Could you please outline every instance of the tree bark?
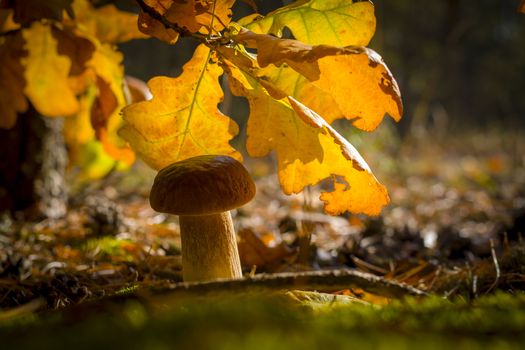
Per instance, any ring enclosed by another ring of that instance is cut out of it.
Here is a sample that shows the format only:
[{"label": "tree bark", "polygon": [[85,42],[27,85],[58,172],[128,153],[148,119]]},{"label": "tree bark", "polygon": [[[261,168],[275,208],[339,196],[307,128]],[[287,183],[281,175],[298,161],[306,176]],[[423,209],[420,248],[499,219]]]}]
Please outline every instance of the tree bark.
[{"label": "tree bark", "polygon": [[17,214],[14,216],[26,220],[55,219],[65,216],[67,205],[67,190],[65,178],[65,168],[67,164],[67,155],[63,135],[63,118],[48,118],[40,115],[31,107],[28,111],[18,116],[17,124],[10,130],[0,130],[0,213]]}]

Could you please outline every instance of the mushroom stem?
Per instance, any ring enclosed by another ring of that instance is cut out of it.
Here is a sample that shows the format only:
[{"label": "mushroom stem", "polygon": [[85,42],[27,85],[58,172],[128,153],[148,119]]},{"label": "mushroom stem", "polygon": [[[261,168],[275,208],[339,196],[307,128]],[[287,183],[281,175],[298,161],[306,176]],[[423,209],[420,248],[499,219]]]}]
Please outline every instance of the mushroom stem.
[{"label": "mushroom stem", "polygon": [[235,233],[230,212],[226,211],[221,213],[208,215],[191,216],[183,215],[179,216],[179,220],[181,231],[183,278],[185,282],[214,280],[219,278],[234,279],[242,278],[242,274]]}]

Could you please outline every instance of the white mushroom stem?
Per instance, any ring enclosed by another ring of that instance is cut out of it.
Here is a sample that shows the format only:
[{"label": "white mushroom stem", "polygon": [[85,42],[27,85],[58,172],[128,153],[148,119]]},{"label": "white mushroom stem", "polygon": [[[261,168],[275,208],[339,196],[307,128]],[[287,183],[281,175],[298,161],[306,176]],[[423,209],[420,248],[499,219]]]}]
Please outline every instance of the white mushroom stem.
[{"label": "white mushroom stem", "polygon": [[234,279],[242,278],[242,274],[235,233],[231,216],[229,211],[221,213],[209,215],[193,216],[179,216],[179,220],[181,232],[183,278],[185,282],[214,280],[219,278]]}]

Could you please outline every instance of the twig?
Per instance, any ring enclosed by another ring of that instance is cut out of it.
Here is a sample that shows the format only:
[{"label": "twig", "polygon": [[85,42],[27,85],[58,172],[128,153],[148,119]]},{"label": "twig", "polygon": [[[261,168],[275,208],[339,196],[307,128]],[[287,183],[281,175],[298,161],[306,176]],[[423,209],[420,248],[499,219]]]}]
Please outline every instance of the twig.
[{"label": "twig", "polygon": [[390,280],[371,274],[349,269],[342,270],[329,270],[287,273],[263,274],[238,280],[219,280],[207,282],[175,283],[160,292],[163,293],[190,293],[196,295],[203,295],[223,292],[227,293],[244,292],[258,292],[295,289],[310,290],[332,291],[353,288],[359,288],[371,293],[383,296],[396,298],[408,295],[422,296],[428,293],[403,283]]},{"label": "twig", "polygon": [[177,32],[182,36],[190,36],[198,39],[204,42],[206,41],[207,36],[199,33],[193,33],[178,26],[178,25],[167,20],[153,8],[148,5],[142,0],[136,0],[137,4],[138,4],[142,11],[146,13],[154,19],[161,23],[167,28],[173,29]]},{"label": "twig", "polygon": [[489,293],[492,289],[496,287],[499,281],[501,273],[496,253],[495,251],[494,242],[491,238],[490,243],[491,253],[495,269],[496,275],[496,277],[493,283],[488,289],[485,293]]}]

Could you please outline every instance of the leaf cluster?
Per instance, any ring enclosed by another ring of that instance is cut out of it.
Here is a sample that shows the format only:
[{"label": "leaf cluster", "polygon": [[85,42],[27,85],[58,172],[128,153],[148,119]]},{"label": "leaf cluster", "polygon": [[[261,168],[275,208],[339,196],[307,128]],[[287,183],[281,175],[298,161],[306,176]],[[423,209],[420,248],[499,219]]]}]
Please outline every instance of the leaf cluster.
[{"label": "leaf cluster", "polygon": [[9,129],[15,125],[18,116],[25,112],[31,104],[41,115],[48,117],[66,117],[64,132],[73,162],[84,166],[83,176],[90,178],[103,174],[117,160],[129,165],[134,161],[134,152],[115,134],[121,124],[119,113],[122,107],[131,101],[126,96],[124,69],[122,65],[123,55],[116,49],[116,44],[133,39],[147,37],[136,29],[137,15],[120,11],[113,4],[96,8],[87,0],[17,1],[7,0],[0,2],[0,108],[0,127]]},{"label": "leaf cluster", "polygon": [[[139,28],[142,32],[174,45],[181,36],[191,36],[202,42],[178,78],[155,77],[148,84],[154,99],[130,105],[123,110],[124,126],[119,133],[148,164],[157,169],[186,158],[203,154],[226,154],[239,159],[242,155],[228,143],[239,131],[236,123],[217,108],[224,95],[219,79],[225,75],[231,93],[246,98],[251,106],[247,125],[246,151],[253,157],[263,157],[273,151],[277,157],[280,184],[285,194],[299,193],[307,186],[327,180],[331,189],[321,194],[327,212],[334,215],[347,211],[376,215],[389,200],[386,189],[379,183],[358,151],[329,124],[344,117],[360,130],[373,131],[387,113],[396,121],[401,118],[402,104],[397,83],[378,53],[366,47],[375,32],[374,8],[371,2],[339,0],[330,1],[314,0],[295,1],[264,16],[254,13],[235,22],[231,21],[233,0],[138,0],[140,7]],[[285,28],[290,31],[294,39],[283,38]]]}]

